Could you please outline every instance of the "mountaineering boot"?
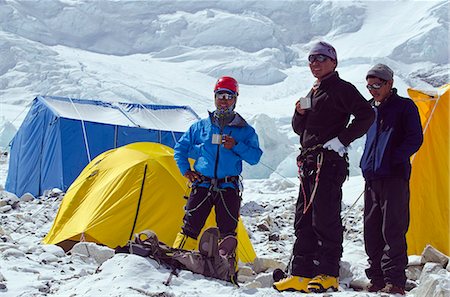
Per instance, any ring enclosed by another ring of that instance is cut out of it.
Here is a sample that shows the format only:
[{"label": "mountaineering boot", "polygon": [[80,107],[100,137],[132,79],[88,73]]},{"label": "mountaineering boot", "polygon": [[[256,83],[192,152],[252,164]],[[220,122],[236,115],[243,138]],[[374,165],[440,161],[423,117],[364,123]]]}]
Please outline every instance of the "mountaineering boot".
[{"label": "mountaineering boot", "polygon": [[381,292],[385,293],[394,294],[405,295],[405,290],[401,287],[394,285],[390,283],[387,283],[385,287],[382,290],[381,288]]},{"label": "mountaineering boot", "polygon": [[297,291],[305,293],[309,293],[308,284],[311,280],[311,278],[302,277],[298,276],[288,276],[273,284],[273,288],[280,292],[287,291]]},{"label": "mountaineering boot", "polygon": [[219,251],[219,255],[223,258],[228,262],[229,266],[230,276],[234,276],[238,269],[238,267],[236,261],[236,250],[238,242],[236,237],[231,235],[229,235],[222,239],[219,243],[218,247]]},{"label": "mountaineering boot", "polygon": [[385,286],[385,284],[383,283],[371,282],[367,287],[367,291],[370,292],[378,292],[384,288]]},{"label": "mountaineering boot", "polygon": [[199,243],[199,253],[205,257],[204,270],[202,274],[206,276],[212,276],[210,277],[220,278],[221,271],[217,268],[221,267],[220,263],[222,258],[219,255],[218,243],[219,235],[219,229],[215,227],[210,227],[204,231],[200,238]]},{"label": "mountaineering boot", "polygon": [[172,247],[187,250],[197,250],[197,240],[186,235],[180,232],[177,235],[173,244]]},{"label": "mountaineering boot", "polygon": [[231,235],[227,236],[220,241],[218,246],[219,250],[219,254],[222,256],[229,256],[235,254],[235,252],[238,242],[235,236],[234,236]]},{"label": "mountaineering boot", "polygon": [[337,291],[339,285],[338,278],[336,277],[323,274],[320,274],[315,277],[311,280],[310,281],[308,285],[308,290],[311,292],[316,293],[320,293],[328,291],[330,289],[334,290],[332,291]]},{"label": "mountaineering boot", "polygon": [[219,255],[218,246],[219,233],[219,229],[215,227],[211,227],[207,229],[206,229],[201,236],[199,243],[199,252],[209,258],[214,257]]}]

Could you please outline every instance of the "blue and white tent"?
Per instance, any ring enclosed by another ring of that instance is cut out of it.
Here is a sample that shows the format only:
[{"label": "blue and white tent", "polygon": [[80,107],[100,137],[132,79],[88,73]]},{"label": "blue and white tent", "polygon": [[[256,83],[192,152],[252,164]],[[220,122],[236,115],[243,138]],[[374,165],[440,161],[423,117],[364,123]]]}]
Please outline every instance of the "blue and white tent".
[{"label": "blue and white tent", "polygon": [[48,96],[37,96],[34,101],[25,119],[12,141],[10,153],[9,169],[5,189],[20,196],[27,192],[37,196],[42,195],[44,191],[55,187],[65,191],[89,162],[98,155],[105,151],[131,143],[143,141],[161,143],[168,146],[173,147],[178,139],[199,117],[191,108],[184,106],[147,105],[130,103],[111,103],[93,100],[77,99]]}]

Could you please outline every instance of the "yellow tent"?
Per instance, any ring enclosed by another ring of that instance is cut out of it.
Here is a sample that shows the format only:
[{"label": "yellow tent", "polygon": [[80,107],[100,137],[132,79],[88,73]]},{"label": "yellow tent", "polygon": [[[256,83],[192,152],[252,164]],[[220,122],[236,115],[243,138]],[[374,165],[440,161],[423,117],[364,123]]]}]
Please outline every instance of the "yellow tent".
[{"label": "yellow tent", "polygon": [[[49,244],[63,244],[67,241],[88,241],[100,243],[113,248],[124,246],[133,234],[148,229],[154,230],[161,242],[171,245],[180,230],[186,201],[183,196],[189,194],[186,180],[180,173],[173,158],[173,149],[157,143],[140,142],[131,144],[105,152],[97,157],[87,165],[68,190],[61,204],[51,229],[42,242]],[[243,262],[252,262],[257,257],[241,220],[239,220],[238,229],[238,243],[237,256]],[[215,220],[212,212],[206,223],[206,227],[215,225]]]},{"label": "yellow tent", "polygon": [[427,92],[408,88],[408,95],[413,99],[419,110],[424,136],[424,143],[417,153],[412,157],[411,194],[410,206],[411,218],[409,230],[407,234],[408,254],[421,254],[425,246],[429,244],[446,254],[450,256],[450,230],[449,208],[450,204],[449,187],[450,168],[449,159],[449,129],[450,123],[449,114],[450,84],[446,84],[433,92]]}]

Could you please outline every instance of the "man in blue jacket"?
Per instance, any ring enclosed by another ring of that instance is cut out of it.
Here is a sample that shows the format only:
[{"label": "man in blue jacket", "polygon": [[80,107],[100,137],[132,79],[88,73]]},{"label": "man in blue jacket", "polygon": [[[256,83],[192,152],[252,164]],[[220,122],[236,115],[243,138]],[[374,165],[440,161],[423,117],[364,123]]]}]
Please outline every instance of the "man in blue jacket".
[{"label": "man in blue jacket", "polygon": [[405,269],[408,261],[407,254],[406,234],[409,223],[409,182],[411,171],[410,157],[419,149],[423,141],[422,129],[418,109],[411,99],[400,97],[393,85],[393,71],[387,66],[383,64],[377,64],[368,71],[366,78],[369,91],[373,97],[371,103],[375,111],[376,119],[367,133],[365,148],[361,161],[361,168],[366,182],[365,189],[364,229],[365,248],[368,258],[369,266],[366,273],[371,282],[367,291],[374,292],[380,291],[388,293],[404,295],[406,280]]},{"label": "man in blue jacket", "polygon": [[[239,176],[242,171],[242,160],[252,165],[258,163],[262,154],[259,144],[258,137],[254,129],[234,110],[239,92],[238,82],[232,77],[225,76],[218,79],[214,89],[216,110],[208,115],[210,116],[195,123],[190,128],[179,140],[174,149],[175,151],[174,157],[181,172],[192,184],[192,190],[187,202],[185,215],[183,221],[182,231],[178,234],[173,247],[188,249],[196,249],[196,240],[213,206],[215,206],[216,222],[220,232],[220,239],[229,236],[235,236],[239,215],[241,199],[239,181]],[[192,169],[187,157],[196,159]]]}]

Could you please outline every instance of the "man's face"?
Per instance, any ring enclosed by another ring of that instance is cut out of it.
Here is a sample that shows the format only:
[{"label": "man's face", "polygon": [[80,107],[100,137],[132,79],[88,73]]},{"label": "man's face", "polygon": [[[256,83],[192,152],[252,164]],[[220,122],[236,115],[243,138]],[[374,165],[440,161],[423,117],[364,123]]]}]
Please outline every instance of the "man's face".
[{"label": "man's face", "polygon": [[373,97],[375,101],[380,102],[384,101],[390,94],[390,92],[392,87],[393,81],[385,81],[381,79],[374,77],[370,77],[368,78],[367,79],[367,87],[370,93]]},{"label": "man's face", "polygon": [[311,72],[313,76],[320,80],[321,79],[329,74],[335,70],[336,66],[337,65],[335,60],[333,60],[326,56],[322,55],[310,55],[308,59],[309,61],[309,65]]},{"label": "man's face", "polygon": [[215,104],[217,109],[226,110],[236,103],[236,101],[237,97],[226,92],[219,92],[215,94]]}]

